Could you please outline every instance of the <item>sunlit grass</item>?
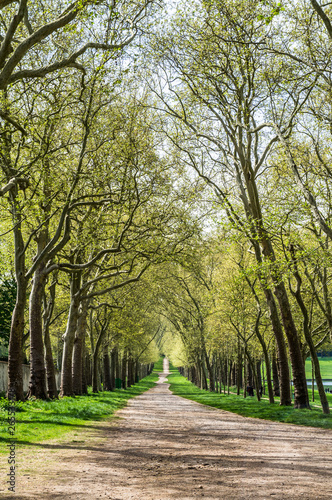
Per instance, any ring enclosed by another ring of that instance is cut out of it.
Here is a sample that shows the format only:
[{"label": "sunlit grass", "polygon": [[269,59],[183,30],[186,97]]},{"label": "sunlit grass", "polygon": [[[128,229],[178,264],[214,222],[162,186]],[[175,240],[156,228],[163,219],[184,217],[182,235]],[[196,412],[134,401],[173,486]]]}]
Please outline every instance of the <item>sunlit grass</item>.
[{"label": "sunlit grass", "polygon": [[256,397],[249,397],[245,398],[233,394],[227,395],[202,390],[198,388],[175,370],[171,367],[171,374],[167,377],[170,384],[170,390],[175,394],[194,401],[220,409],[232,412],[246,417],[250,417],[307,426],[320,427],[327,429],[332,429],[332,416],[323,414],[321,408],[316,408],[299,410],[292,407],[280,406],[278,402],[271,404],[265,398],[258,403]]},{"label": "sunlit grass", "polygon": [[[321,375],[323,379],[332,379],[332,357],[322,357],[324,358],[319,357],[319,360]],[[311,379],[312,373],[311,361],[309,357],[306,361],[305,365],[306,373],[306,377],[307,379]]]},{"label": "sunlit grass", "polygon": [[152,374],[126,390],[117,390],[110,392],[89,393],[88,395],[72,397],[65,397],[58,400],[47,401],[37,400],[16,403],[16,411],[15,416],[16,424],[14,437],[8,434],[8,400],[0,398],[0,415],[1,419],[0,430],[0,442],[2,442],[0,453],[7,453],[5,444],[14,439],[17,444],[25,444],[53,439],[61,436],[70,431],[90,428],[94,422],[111,418],[115,411],[125,406],[128,400],[144,392],[154,386],[158,376],[157,371],[154,370]]},{"label": "sunlit grass", "polygon": [[158,372],[162,372],[163,370],[163,358],[160,358],[158,362],[154,363],[154,371]]}]

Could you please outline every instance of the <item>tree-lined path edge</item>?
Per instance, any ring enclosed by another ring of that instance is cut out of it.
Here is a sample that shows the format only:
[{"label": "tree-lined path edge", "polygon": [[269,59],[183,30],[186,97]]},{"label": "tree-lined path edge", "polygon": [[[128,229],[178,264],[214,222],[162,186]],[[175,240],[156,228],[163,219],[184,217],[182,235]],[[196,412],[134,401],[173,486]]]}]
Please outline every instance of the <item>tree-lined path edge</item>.
[{"label": "tree-lined path edge", "polygon": [[155,387],[130,401],[127,407],[117,412],[117,420],[92,426],[90,434],[67,440],[59,444],[39,443],[34,448],[22,451],[17,493],[10,498],[40,498],[53,499],[64,497],[73,499],[94,498],[107,498],[115,500],[140,499],[154,500],[207,498],[212,499],[246,499],[250,498],[303,499],[328,499],[332,497],[331,454],[332,431],[297,426],[242,417],[225,411],[212,409],[172,394],[167,383],[168,361],[164,360],[164,368]]}]

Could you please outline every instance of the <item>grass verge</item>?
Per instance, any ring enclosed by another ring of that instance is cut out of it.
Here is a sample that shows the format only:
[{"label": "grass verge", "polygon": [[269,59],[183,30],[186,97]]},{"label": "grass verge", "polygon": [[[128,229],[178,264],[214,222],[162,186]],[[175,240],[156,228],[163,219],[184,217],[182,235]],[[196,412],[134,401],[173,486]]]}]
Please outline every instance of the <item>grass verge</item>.
[{"label": "grass verge", "polygon": [[153,371],[158,372],[163,372],[163,358],[161,358],[157,361],[159,362],[154,363],[154,367]]},{"label": "grass verge", "polygon": [[234,395],[225,395],[217,393],[213,393],[198,388],[177,372],[176,368],[170,367],[171,374],[167,377],[172,393],[190,400],[219,409],[229,411],[243,416],[300,425],[332,429],[332,415],[324,415],[321,409],[316,408],[300,410],[296,409],[292,406],[281,406],[277,403],[271,404],[266,400],[261,400],[259,403],[256,398],[249,397],[245,398]]},{"label": "grass verge", "polygon": [[112,417],[115,411],[125,406],[128,400],[150,389],[159,378],[155,368],[153,373],[127,390],[117,390],[110,392],[89,393],[88,395],[72,397],[65,397],[58,400],[47,401],[37,400],[16,403],[15,421],[15,432],[13,436],[8,435],[8,400],[0,397],[0,415],[1,419],[0,428],[0,454],[8,453],[6,444],[13,440],[21,446],[56,438],[73,431],[82,431],[90,429],[95,421],[108,420]]}]

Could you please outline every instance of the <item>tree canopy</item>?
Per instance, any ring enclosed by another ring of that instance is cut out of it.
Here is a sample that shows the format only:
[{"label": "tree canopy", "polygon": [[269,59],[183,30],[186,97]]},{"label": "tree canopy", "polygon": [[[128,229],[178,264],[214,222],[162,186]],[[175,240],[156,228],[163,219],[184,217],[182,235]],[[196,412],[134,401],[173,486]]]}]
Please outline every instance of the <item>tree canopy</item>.
[{"label": "tree canopy", "polygon": [[[0,234],[0,333],[3,344],[8,346],[9,380],[8,395],[24,399],[21,364],[26,355],[31,369],[28,397],[48,398],[83,393],[89,383],[96,390],[133,384],[163,352],[198,386],[214,391],[233,384],[246,395],[247,387],[255,386],[259,399],[266,385],[270,402],[280,396],[280,404],[304,408],[310,407],[304,361],[310,356],[324,413],[329,413],[317,352],[330,349],[332,340],[331,269],[331,79],[332,35],[330,6],[311,0],[296,2],[193,0],[166,5],[155,0],[123,1],[36,2],[7,0],[0,2],[0,164]],[[56,387],[55,368],[61,370],[61,387]]]}]

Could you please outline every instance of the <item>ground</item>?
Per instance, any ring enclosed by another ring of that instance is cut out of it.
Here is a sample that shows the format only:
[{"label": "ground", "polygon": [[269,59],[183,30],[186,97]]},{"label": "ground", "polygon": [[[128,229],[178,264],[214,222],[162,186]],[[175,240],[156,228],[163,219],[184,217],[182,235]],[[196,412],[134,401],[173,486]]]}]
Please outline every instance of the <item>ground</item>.
[{"label": "ground", "polygon": [[181,500],[201,498],[210,499],[296,499],[309,500],[332,499],[332,431],[297,426],[241,417],[231,413],[213,409],[171,394],[165,380],[163,373],[154,388],[131,400],[126,408],[118,412],[118,419],[110,423],[93,424],[77,435],[77,430],[59,441],[35,444],[28,449],[18,450],[19,469],[15,494],[8,492],[5,485],[1,485],[0,498],[17,499],[65,499],[90,500],[102,498],[117,500]]}]

